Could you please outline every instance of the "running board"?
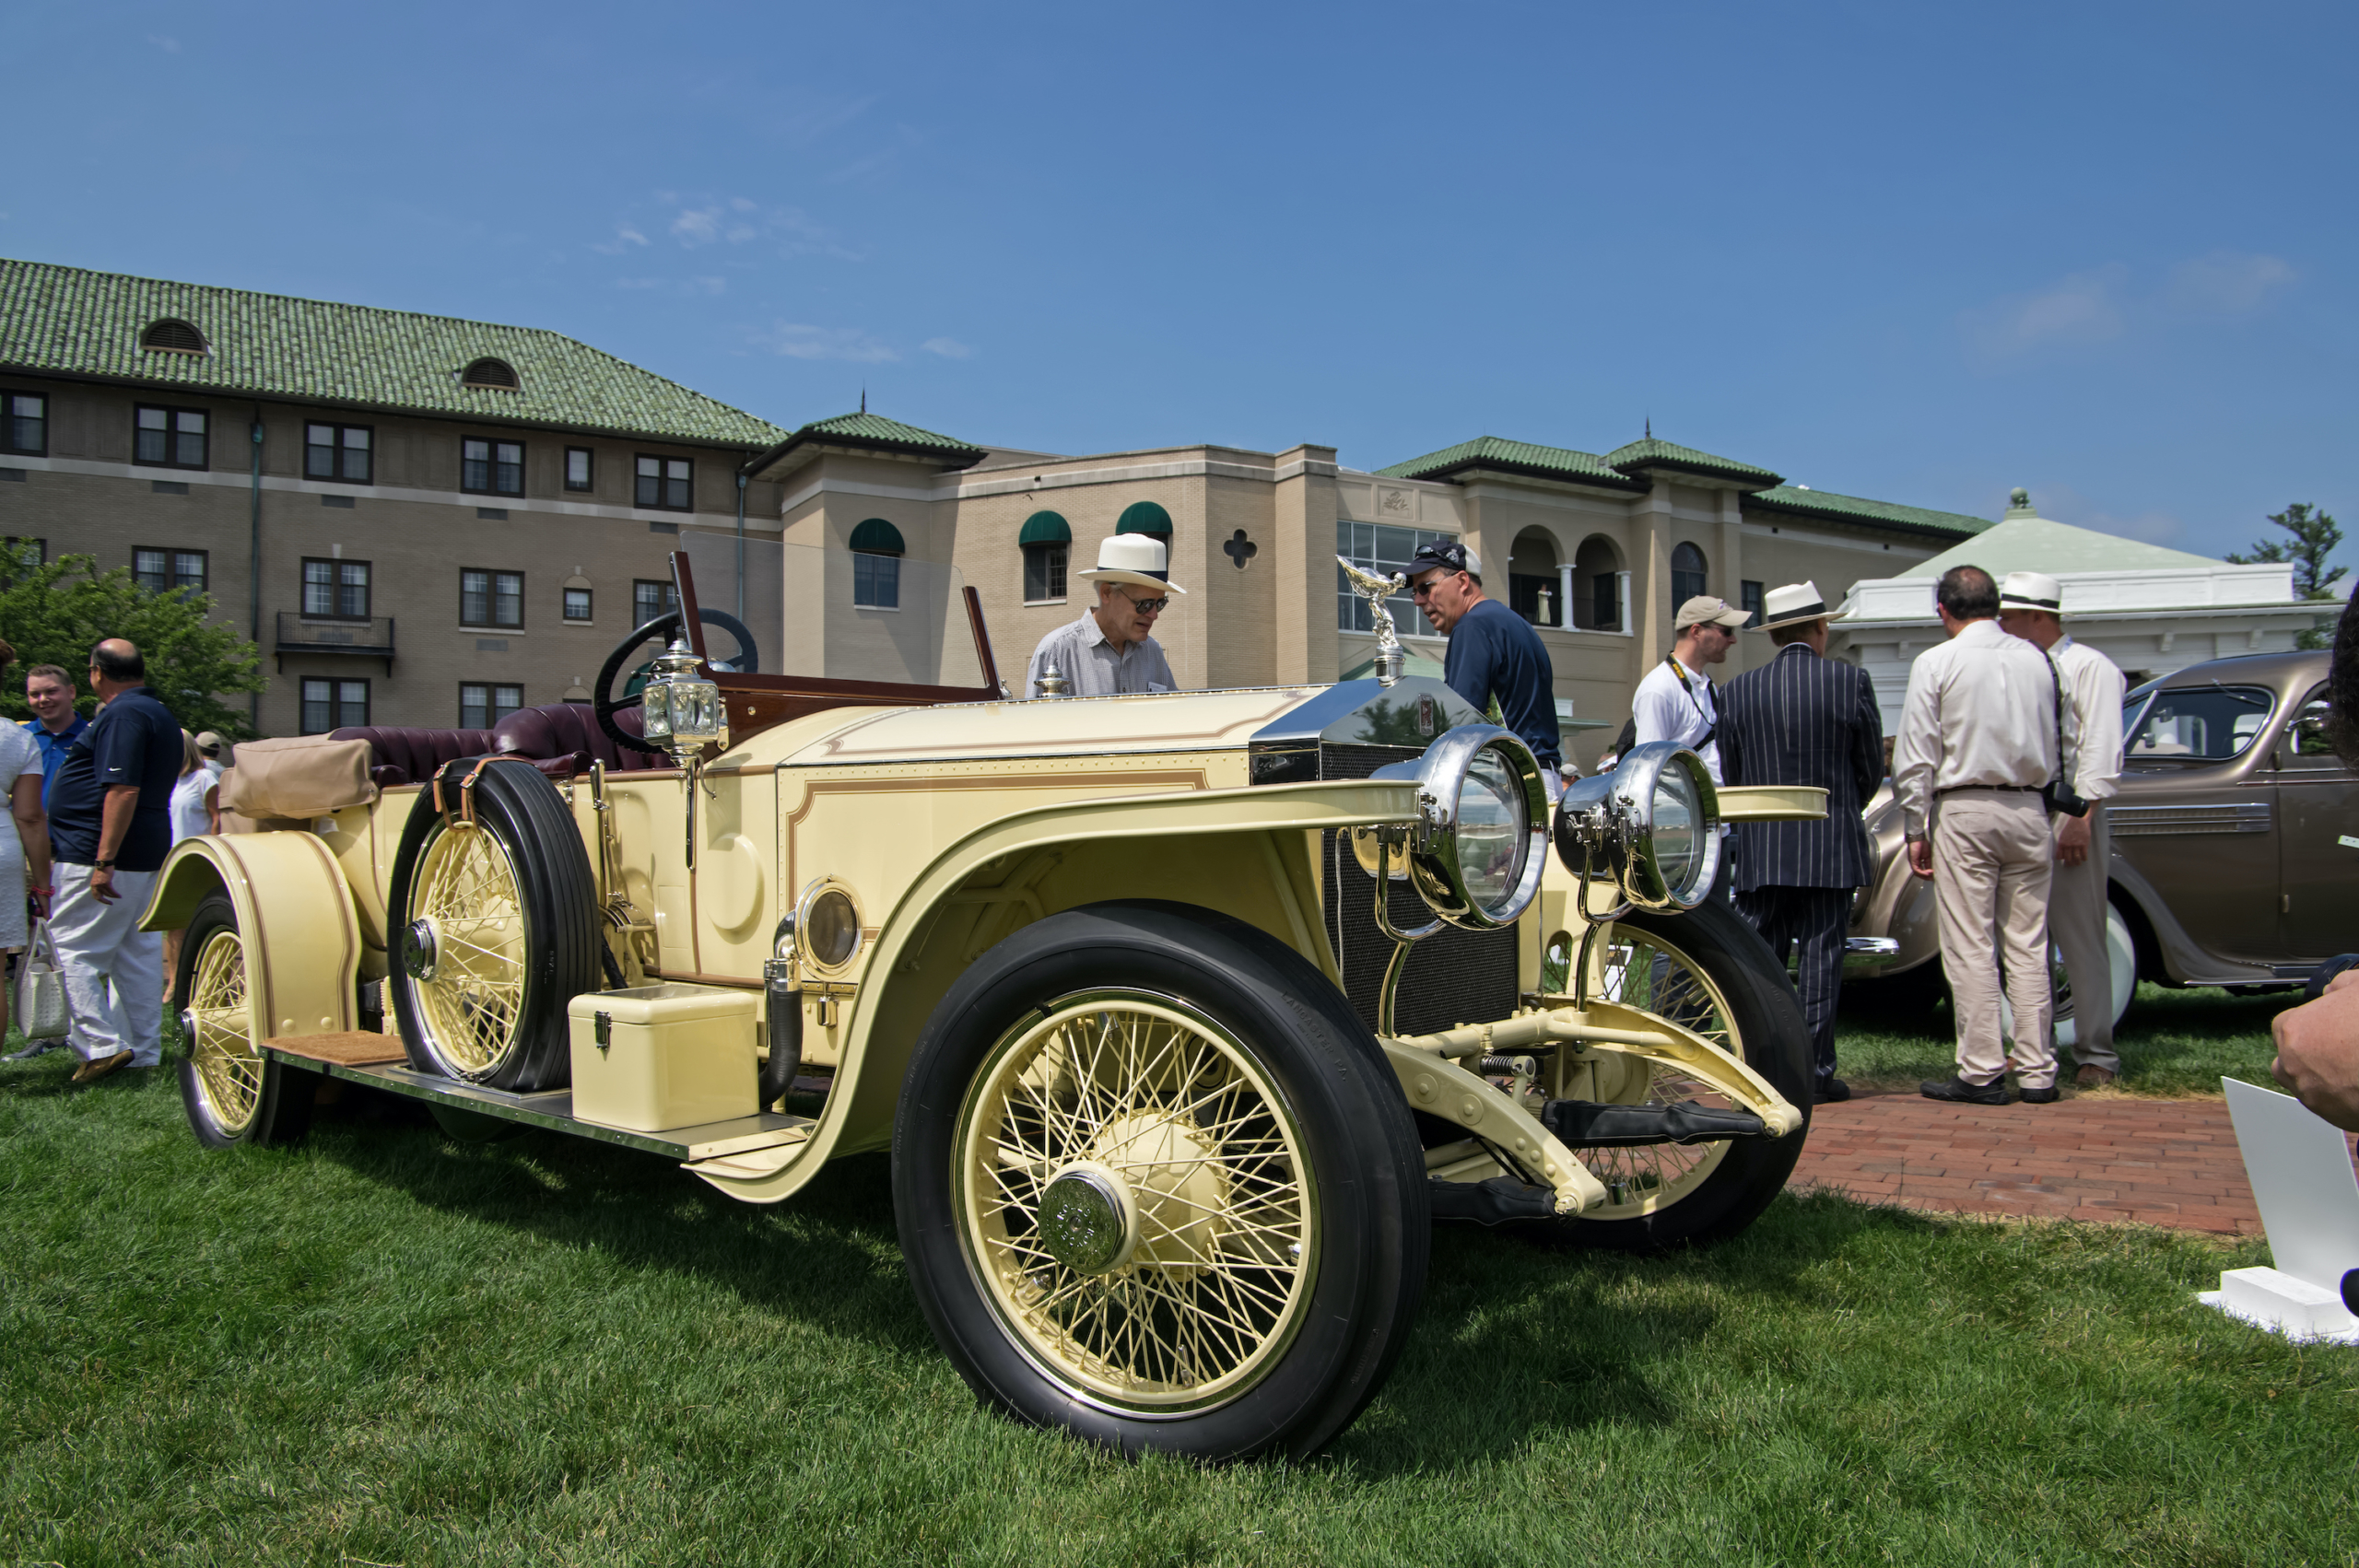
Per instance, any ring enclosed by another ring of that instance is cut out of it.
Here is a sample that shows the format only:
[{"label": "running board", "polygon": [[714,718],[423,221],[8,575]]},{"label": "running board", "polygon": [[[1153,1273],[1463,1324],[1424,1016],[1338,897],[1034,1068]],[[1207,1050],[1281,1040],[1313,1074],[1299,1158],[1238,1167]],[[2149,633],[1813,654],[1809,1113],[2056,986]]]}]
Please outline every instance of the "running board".
[{"label": "running board", "polygon": [[1689,1101],[1665,1105],[1610,1105],[1571,1100],[1547,1101],[1539,1118],[1551,1134],[1568,1148],[1603,1148],[1693,1143],[1768,1136],[1763,1118],[1746,1110],[1708,1108]]},{"label": "running board", "polygon": [[574,1117],[570,1089],[525,1094],[492,1090],[382,1061],[354,1062],[336,1059],[353,1051],[306,1051],[306,1036],[264,1041],[262,1053],[294,1068],[318,1072],[403,1096],[664,1156],[686,1163],[805,1142],[815,1124],[812,1118],[772,1112],[703,1125],[649,1131],[614,1128]]}]

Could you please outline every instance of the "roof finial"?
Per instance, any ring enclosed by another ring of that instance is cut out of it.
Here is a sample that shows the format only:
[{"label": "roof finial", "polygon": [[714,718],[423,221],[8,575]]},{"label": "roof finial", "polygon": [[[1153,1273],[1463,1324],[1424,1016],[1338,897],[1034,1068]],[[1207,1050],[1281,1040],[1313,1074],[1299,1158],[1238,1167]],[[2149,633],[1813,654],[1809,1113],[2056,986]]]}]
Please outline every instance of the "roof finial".
[{"label": "roof finial", "polygon": [[860,412],[864,415],[866,411],[866,403],[865,389],[863,384],[861,394]]},{"label": "roof finial", "polygon": [[1651,440],[1651,424],[1649,414],[1645,420],[1645,439]]}]

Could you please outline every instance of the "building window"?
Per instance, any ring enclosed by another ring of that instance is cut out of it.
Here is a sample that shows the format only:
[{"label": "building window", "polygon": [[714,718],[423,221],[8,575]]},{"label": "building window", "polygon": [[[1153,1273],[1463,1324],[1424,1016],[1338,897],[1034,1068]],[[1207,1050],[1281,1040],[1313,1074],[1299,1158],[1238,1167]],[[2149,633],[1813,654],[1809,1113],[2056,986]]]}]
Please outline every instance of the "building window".
[{"label": "building window", "polygon": [[[1456,535],[1447,532],[1412,529],[1389,525],[1338,521],[1337,553],[1363,570],[1380,576],[1405,574],[1411,557],[1422,544],[1455,539]],[[1372,633],[1374,625],[1367,600],[1354,590],[1339,568],[1338,585],[1339,630]],[[1398,635],[1422,637],[1434,635],[1405,589],[1386,601]]]},{"label": "building window", "polygon": [[464,387],[510,391],[521,390],[520,379],[513,367],[499,358],[487,357],[474,360],[462,374],[462,383]]},{"label": "building window", "polygon": [[181,591],[200,595],[207,591],[207,552],[137,546],[133,552],[133,570],[135,580],[141,588],[156,593]]},{"label": "building window", "polygon": [[1765,602],[1765,586],[1764,581],[1746,579],[1740,582],[1741,608],[1749,613],[1751,618],[1748,625],[1757,626],[1762,623]]},{"label": "building window", "polygon": [[372,476],[372,431],[370,427],[306,423],[305,474],[309,478],[370,484]]},{"label": "building window", "polygon": [[668,459],[641,455],[637,458],[635,504],[641,509],[692,510],[692,464],[689,460]]},{"label": "building window", "polygon": [[633,626],[643,626],[678,608],[676,587],[669,581],[651,579],[635,579],[633,585]]},{"label": "building window", "polygon": [[520,442],[471,439],[464,439],[462,490],[472,493],[517,496],[523,494],[523,445]]},{"label": "building window", "polygon": [[208,351],[208,345],[201,332],[186,321],[166,318],[151,323],[142,334],[141,346],[147,350],[204,355]]},{"label": "building window", "polygon": [[199,410],[137,405],[135,460],[141,464],[202,470],[207,466],[207,414]]},{"label": "building window", "polygon": [[1067,596],[1067,576],[1069,545],[1065,544],[1036,544],[1024,546],[1024,598],[1028,603],[1062,602]]},{"label": "building window", "polygon": [[1674,610],[1688,600],[1707,593],[1707,565],[1705,556],[1699,548],[1692,544],[1681,544],[1673,549],[1671,559],[1672,600]]},{"label": "building window", "polygon": [[0,394],[0,413],[6,416],[0,420],[0,449],[13,454],[37,456],[46,456],[46,398],[42,394],[11,393]]},{"label": "building window", "polygon": [[462,683],[460,686],[459,726],[467,729],[489,729],[523,707],[522,687],[519,684]]},{"label": "building window", "polygon": [[367,726],[370,722],[370,682],[365,679],[304,678],[301,684],[301,732],[308,734],[324,733],[339,728]]},{"label": "building window", "polygon": [[463,569],[461,616],[463,626],[521,628],[523,624],[523,573],[470,568]]},{"label": "building window", "polygon": [[361,561],[306,557],[302,562],[303,582],[302,616],[313,619],[365,620],[370,616],[370,563]]},{"label": "building window", "polygon": [[898,609],[899,569],[905,544],[896,526],[880,518],[870,518],[854,526],[849,541],[853,568],[853,604],[857,607]]},{"label": "building window", "polygon": [[1591,626],[1598,629],[1619,630],[1618,582],[1616,574],[1601,570],[1593,576],[1591,585]]},{"label": "building window", "polygon": [[593,449],[571,447],[565,451],[564,489],[574,492],[588,492],[593,488]]},{"label": "building window", "polygon": [[590,621],[593,617],[593,590],[581,588],[565,588],[563,591],[563,618],[569,621]]}]

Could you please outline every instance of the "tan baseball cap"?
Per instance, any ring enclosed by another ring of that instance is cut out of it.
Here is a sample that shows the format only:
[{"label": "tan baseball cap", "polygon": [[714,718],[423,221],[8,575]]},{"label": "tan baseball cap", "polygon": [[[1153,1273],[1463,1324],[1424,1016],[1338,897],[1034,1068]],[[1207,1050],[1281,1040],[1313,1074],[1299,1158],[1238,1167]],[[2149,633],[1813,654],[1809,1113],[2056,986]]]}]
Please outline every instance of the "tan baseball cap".
[{"label": "tan baseball cap", "polygon": [[201,754],[208,755],[214,755],[220,750],[224,743],[222,736],[217,732],[208,730],[194,735],[194,742]]},{"label": "tan baseball cap", "polygon": [[1710,596],[1697,596],[1685,601],[1677,611],[1674,621],[1674,631],[1703,624],[1717,624],[1733,630],[1748,625],[1750,612],[1729,605],[1724,600]]}]

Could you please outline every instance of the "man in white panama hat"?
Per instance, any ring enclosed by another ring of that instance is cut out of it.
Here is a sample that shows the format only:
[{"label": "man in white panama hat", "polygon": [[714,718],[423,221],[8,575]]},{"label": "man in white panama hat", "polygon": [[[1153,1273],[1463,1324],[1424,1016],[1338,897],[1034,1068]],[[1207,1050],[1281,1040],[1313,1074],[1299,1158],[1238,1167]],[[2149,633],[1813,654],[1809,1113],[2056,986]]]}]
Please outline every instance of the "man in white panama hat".
[{"label": "man in white panama hat", "polygon": [[1175,691],[1179,685],[1164,653],[1150,633],[1171,595],[1187,591],[1168,582],[1166,545],[1152,535],[1117,532],[1100,544],[1097,568],[1074,575],[1095,586],[1097,603],[1079,618],[1050,632],[1038,646],[1027,671],[1026,696],[1042,696],[1044,677],[1052,666],[1062,677],[1069,696],[1091,696]]},{"label": "man in white panama hat", "polygon": [[2055,854],[2048,905],[2049,936],[2063,958],[2072,997],[2077,1088],[2101,1088],[2118,1077],[2121,1066],[2112,1039],[2115,1007],[2107,928],[2110,853],[2103,802],[2118,791],[2122,760],[2121,718],[2127,678],[2107,656],[2073,639],[2060,626],[2060,584],[2052,576],[2032,571],[2010,573],[2001,586],[1999,618],[2003,630],[2045,650],[2056,669],[2069,708],[2080,715],[2078,740],[2067,761],[2064,782],[2089,807],[2083,816],[2060,812],[2053,818]]},{"label": "man in white panama hat", "polygon": [[1778,649],[1768,663],[1731,679],[1719,695],[1719,754],[1729,785],[1813,785],[1828,791],[1823,821],[1738,824],[1733,837],[1735,906],[1783,962],[1790,949],[1799,948],[1797,989],[1814,1047],[1815,1103],[1848,1100],[1849,1088],[1836,1075],[1836,1020],[1850,905],[1856,889],[1872,882],[1875,869],[1861,813],[1883,778],[1883,728],[1873,684],[1864,670],[1826,655],[1830,610],[1813,582],[1774,587],[1766,596],[1761,627]]}]

